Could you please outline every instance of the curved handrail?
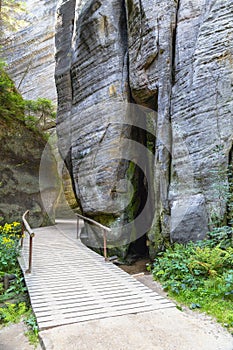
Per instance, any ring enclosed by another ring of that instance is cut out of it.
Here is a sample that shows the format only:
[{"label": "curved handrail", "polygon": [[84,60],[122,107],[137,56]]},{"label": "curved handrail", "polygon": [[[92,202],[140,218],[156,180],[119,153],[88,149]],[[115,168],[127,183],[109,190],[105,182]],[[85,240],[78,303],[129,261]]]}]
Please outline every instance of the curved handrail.
[{"label": "curved handrail", "polygon": [[[103,229],[103,235],[104,251],[104,255],[105,261],[108,261],[107,254],[107,237],[106,233],[109,232],[111,232],[111,230],[110,228],[103,225],[99,223],[92,219],[86,217],[80,214],[76,213],[77,217],[78,217],[93,224],[102,229]],[[77,237],[78,239],[79,229],[79,220],[77,220]]]},{"label": "curved handrail", "polygon": [[24,226],[24,227],[29,235],[33,237],[35,236],[35,234],[28,223],[25,217],[29,214],[29,210],[28,210],[23,214],[22,219]]},{"label": "curved handrail", "polygon": [[29,213],[29,210],[28,210],[23,214],[22,219],[22,229],[21,246],[22,249],[23,245],[24,232],[28,233],[30,238],[29,243],[29,263],[28,268],[26,271],[26,273],[31,273],[32,263],[32,240],[35,235],[35,233],[34,233],[26,219],[26,217]]}]

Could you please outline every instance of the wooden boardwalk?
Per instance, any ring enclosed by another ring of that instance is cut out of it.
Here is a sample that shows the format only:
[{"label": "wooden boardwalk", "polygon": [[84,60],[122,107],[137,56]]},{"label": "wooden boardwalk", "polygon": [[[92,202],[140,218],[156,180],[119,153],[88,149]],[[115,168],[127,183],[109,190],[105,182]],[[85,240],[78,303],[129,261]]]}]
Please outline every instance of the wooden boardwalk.
[{"label": "wooden boardwalk", "polygon": [[26,273],[28,257],[28,245],[26,241],[19,261],[24,274],[32,305],[40,330],[62,325],[97,319],[174,307],[175,305],[148,288],[113,264],[104,261],[104,258],[89,249],[76,239],[76,229],[75,222],[60,223],[55,226],[36,229],[33,241],[33,261],[31,274]]}]

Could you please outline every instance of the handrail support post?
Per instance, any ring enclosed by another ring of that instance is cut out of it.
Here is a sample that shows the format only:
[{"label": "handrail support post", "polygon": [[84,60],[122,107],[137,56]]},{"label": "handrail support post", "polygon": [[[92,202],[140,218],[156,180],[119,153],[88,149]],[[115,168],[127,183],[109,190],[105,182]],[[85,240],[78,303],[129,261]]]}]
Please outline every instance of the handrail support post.
[{"label": "handrail support post", "polygon": [[23,222],[22,221],[21,230],[21,238],[20,247],[23,248],[24,234],[25,227]]},{"label": "handrail support post", "polygon": [[31,273],[32,267],[32,263],[33,245],[33,238],[35,235],[33,231],[28,223],[25,216],[29,214],[29,210],[28,210],[23,214],[22,219],[22,234],[21,243],[21,247],[22,249],[23,245],[24,232],[27,232],[29,235],[29,250],[28,265],[28,269],[24,272],[27,273]]},{"label": "handrail support post", "polygon": [[25,272],[27,273],[31,273],[32,263],[32,247],[33,235],[30,235],[29,251],[29,266],[27,271]]},{"label": "handrail support post", "polygon": [[[110,228],[103,225],[99,223],[92,219],[86,217],[80,214],[76,214],[78,218],[80,218],[84,220],[85,221],[90,222],[90,223],[95,225],[101,229],[103,230],[103,242],[104,258],[106,262],[109,261],[107,255],[107,233],[110,232],[111,232],[111,230]],[[79,232],[79,220],[77,220],[77,238],[80,238],[78,234]]]},{"label": "handrail support post", "polygon": [[77,239],[79,239],[80,238],[79,233],[79,219],[77,216]]},{"label": "handrail support post", "polygon": [[108,261],[107,254],[107,241],[106,234],[106,230],[104,230],[104,236],[103,234],[104,238],[104,255],[105,261]]}]

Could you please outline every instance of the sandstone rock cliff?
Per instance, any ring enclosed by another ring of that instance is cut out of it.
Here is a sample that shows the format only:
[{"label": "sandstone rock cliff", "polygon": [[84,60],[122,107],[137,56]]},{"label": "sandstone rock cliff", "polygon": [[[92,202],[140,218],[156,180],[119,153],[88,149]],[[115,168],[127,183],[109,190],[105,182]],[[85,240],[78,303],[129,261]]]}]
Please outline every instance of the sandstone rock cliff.
[{"label": "sandstone rock cliff", "polygon": [[[14,82],[17,88],[25,99],[30,99],[35,100],[42,97],[52,100],[55,105],[57,101],[56,87],[54,78],[55,64],[55,45],[54,41],[55,29],[55,16],[57,0],[41,1],[25,0],[27,12],[20,15],[25,21],[25,27],[16,32],[12,33],[7,39],[3,49],[3,55],[8,65],[7,70]],[[73,212],[69,212],[67,202],[73,206],[77,205],[73,193],[69,176],[64,170],[64,188],[65,196],[62,194],[58,203],[56,204],[57,208],[56,214],[60,217],[72,216]],[[47,193],[42,193],[42,197],[48,210],[51,205],[53,207],[54,203],[50,203],[46,198],[51,196]],[[57,152],[56,141],[55,143],[53,152],[56,157]],[[60,167],[60,161],[58,161],[57,169]],[[53,170],[56,177],[58,172]],[[5,165],[8,159],[4,159]],[[43,150],[41,147],[41,154]]]},{"label": "sandstone rock cliff", "polygon": [[[232,162],[233,122],[232,114],[233,100],[232,88],[233,76],[233,28],[231,24],[233,17],[233,1],[208,1],[200,0],[192,3],[185,1],[180,1],[177,19],[174,59],[174,68],[173,87],[171,101],[171,115],[172,125],[178,125],[181,131],[183,139],[188,149],[189,157],[193,171],[193,184],[189,198],[189,202],[186,215],[181,223],[172,233],[173,239],[177,239],[181,232],[188,233],[190,238],[202,237],[207,225],[215,216],[223,218],[226,213],[226,199],[222,193],[223,182],[227,181],[227,168]],[[175,157],[172,185],[175,181],[174,176],[176,171],[182,172],[182,164],[179,164],[179,146],[174,147]],[[183,194],[179,195],[182,199]]]},{"label": "sandstone rock cliff", "polygon": [[[43,189],[40,185],[39,180],[39,171],[41,158],[46,142],[40,135],[27,128],[23,122],[16,119],[6,120],[0,116],[0,155],[1,159],[0,170],[0,214],[1,222],[21,221],[22,214],[27,210],[30,210],[30,223],[35,227],[52,223],[54,218],[54,205],[57,195],[57,191],[53,181],[52,185],[48,181],[44,181]],[[49,218],[44,208],[44,204],[41,199],[41,191],[45,198],[49,193],[50,209]],[[47,154],[47,167],[50,168],[50,174],[54,175],[54,169],[55,163],[52,155]]]},{"label": "sandstone rock cliff", "polygon": [[56,102],[56,89],[54,79],[55,60],[54,55],[55,14],[56,10],[57,0],[49,0],[45,1],[37,0],[25,0],[27,11],[24,16],[26,26],[17,32],[11,35],[4,46],[3,54],[4,58],[8,64],[8,73],[14,81],[16,86],[24,98],[35,100],[39,97],[44,97]]},{"label": "sandstone rock cliff", "polygon": [[[48,144],[45,153],[44,150],[46,143],[45,137],[35,128],[30,128],[25,124],[24,107],[24,102],[22,97],[15,88],[14,84],[5,71],[3,63],[0,67],[0,153],[0,223],[21,220],[22,215],[26,210],[30,210],[30,223],[37,226],[54,222],[54,203],[57,197],[57,176],[55,160],[51,152],[51,148]],[[46,170],[42,173],[41,168],[42,161]],[[49,202],[49,205],[44,208],[45,201]]]},{"label": "sandstone rock cliff", "polygon": [[[128,0],[124,1],[110,0],[92,0],[80,5],[78,0],[61,0],[58,9],[56,40],[56,81],[58,93],[58,129],[61,151],[73,178],[77,196],[84,213],[114,226],[122,221],[122,210],[125,205],[123,221],[132,219],[132,205],[140,197],[133,214],[137,215],[145,201],[145,178],[153,177],[153,194],[150,199],[154,217],[148,236],[152,255],[166,239],[184,241],[203,238],[213,217],[223,217],[226,213],[226,199],[221,194],[221,186],[227,182],[227,168],[232,161],[232,137],[233,131],[232,108],[232,84],[233,62],[232,57],[233,21],[233,3],[229,0],[198,0],[194,2],[186,0]],[[109,122],[114,114],[124,113],[118,102],[130,102],[151,109],[143,114],[150,126],[136,128],[130,124],[125,128],[120,120],[119,125]],[[144,176],[133,167],[133,161],[122,164],[121,158],[127,158],[128,150],[124,138],[130,138],[152,149],[155,155],[152,163],[145,152]],[[133,184],[133,188],[116,188],[119,178],[123,180],[127,177]],[[100,103],[112,106],[101,111]],[[215,176],[221,170],[222,177]],[[127,205],[131,198],[131,207]]]}]

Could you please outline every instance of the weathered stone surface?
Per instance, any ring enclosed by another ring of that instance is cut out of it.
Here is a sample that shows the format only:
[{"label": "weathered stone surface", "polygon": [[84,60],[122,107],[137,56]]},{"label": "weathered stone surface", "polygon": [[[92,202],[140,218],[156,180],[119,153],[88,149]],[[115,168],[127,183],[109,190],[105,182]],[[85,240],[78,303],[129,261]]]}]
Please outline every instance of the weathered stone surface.
[{"label": "weathered stone surface", "polygon": [[12,35],[4,46],[4,50],[3,54],[4,58],[9,65],[8,72],[18,89],[26,99],[36,99],[42,97],[50,99],[56,103],[56,90],[54,78],[55,63],[54,52],[55,17],[57,0],[50,0],[44,1],[36,0],[25,0],[27,12],[24,17],[27,23],[26,27],[20,30],[16,33],[12,33]]},{"label": "weathered stone surface", "polygon": [[[231,24],[233,19],[233,3],[229,1],[211,1],[207,2],[203,0],[192,2],[181,0],[177,17],[174,70],[174,84],[172,92],[171,108],[172,123],[173,127],[178,126],[189,154],[189,160],[193,170],[193,182],[192,195],[199,196],[201,193],[203,197],[202,204],[197,205],[197,201],[191,202],[189,210],[194,215],[185,215],[182,222],[179,239],[187,240],[191,237],[198,238],[201,230],[204,235],[208,228],[206,218],[210,221],[212,216],[223,217],[226,212],[225,197],[221,194],[224,181],[227,181],[226,173],[230,160],[230,152],[232,147],[233,127],[232,109],[233,101],[233,84],[233,59],[232,55],[233,29]],[[182,173],[184,165],[176,156],[173,162],[175,171]],[[190,189],[178,192],[178,200],[187,195]],[[179,144],[177,149],[173,151],[179,153]],[[177,238],[177,229],[173,236]],[[176,211],[172,209],[172,215]]]},{"label": "weathered stone surface", "polygon": [[[188,197],[188,202],[183,198],[181,199],[182,203],[182,211],[180,216],[176,206],[177,202],[173,202],[173,211],[175,211],[176,215],[172,215],[171,226],[171,241],[174,242],[178,241],[199,240],[204,239],[208,225],[208,218],[206,209],[205,198],[203,194],[193,195]],[[185,236],[185,232],[187,235],[187,223],[188,225],[188,234],[189,235]],[[186,206],[184,208],[184,202],[186,202]]]},{"label": "weathered stone surface", "polygon": [[[8,222],[15,220],[21,221],[22,214],[27,210],[30,210],[30,223],[35,227],[45,224],[51,223],[54,219],[53,215],[54,208],[53,206],[57,195],[56,188],[46,185],[41,191],[46,191],[50,197],[51,209],[48,217],[43,205],[41,198],[41,194],[39,182],[39,170],[41,158],[46,142],[40,135],[27,128],[24,123],[16,119],[6,120],[0,118],[0,156],[1,160],[0,167],[0,213],[1,221]],[[47,174],[53,174],[52,169],[54,166],[54,160],[52,154],[47,154]]]},{"label": "weathered stone surface", "polygon": [[[131,127],[122,124],[117,115],[125,112],[124,108],[118,103],[130,100],[128,88],[126,14],[121,2],[104,0],[87,3],[77,18],[75,14],[75,1],[63,2],[58,10],[57,31],[56,41],[57,49],[56,55],[57,59],[56,78],[58,93],[58,109],[57,128],[60,139],[60,149],[72,175],[78,200],[85,215],[91,216],[101,222],[109,225],[122,222],[130,216],[132,211],[138,210],[141,201],[132,208],[130,204],[130,200],[134,193],[129,192],[125,179],[134,177],[135,181],[139,181],[138,171],[127,161],[130,157],[128,151],[119,147],[131,134]],[[124,213],[124,207],[130,206]],[[116,239],[121,239],[122,232]],[[117,236],[113,233],[112,240]],[[114,115],[116,116],[114,124]]]},{"label": "weathered stone surface", "polygon": [[[232,35],[233,5],[231,1],[213,0],[208,1],[202,0],[191,2],[187,0],[168,1],[128,0],[124,2],[91,0],[83,8],[78,0],[60,1],[56,38],[57,52],[56,82],[58,91],[58,128],[61,152],[68,165],[75,184],[76,193],[85,214],[99,219],[109,215],[116,222],[126,201],[113,200],[112,194],[116,180],[120,176],[124,181],[127,171],[122,171],[118,161],[108,166],[108,159],[116,158],[128,151],[122,146],[122,127],[108,124],[109,116],[118,110],[116,106],[102,114],[99,106],[100,102],[124,101],[133,102],[152,109],[156,114],[149,131],[157,137],[150,146],[155,152],[154,162],[147,162],[144,170],[154,178],[154,221],[148,237],[151,242],[150,250],[152,255],[167,239],[183,241],[203,238],[213,215],[223,217],[226,212],[225,198],[221,197],[221,185],[226,179],[226,170],[232,159],[232,137],[233,131],[232,108],[232,75],[233,71],[232,48]],[[143,140],[149,145],[146,133],[134,133],[128,127],[126,135],[143,144]],[[221,179],[216,175],[220,170],[223,175]],[[134,191],[140,196],[140,189]],[[133,172],[131,179],[136,178]],[[213,190],[213,184],[218,185]]]},{"label": "weathered stone surface", "polygon": [[[4,50],[3,54],[8,64],[8,72],[12,79],[24,98],[35,100],[40,97],[51,99],[56,105],[57,101],[57,96],[54,76],[55,70],[55,45],[54,41],[55,31],[55,23],[57,0],[41,1],[25,0],[27,11],[23,16],[26,22],[26,26],[9,37],[4,46]],[[59,201],[56,206],[56,215],[59,217],[64,217],[73,215],[71,214],[67,202],[73,207],[77,206],[74,197],[69,177],[67,176],[63,180],[64,190],[60,189],[61,194]],[[54,211],[54,196],[57,189],[51,193],[46,184],[46,189],[42,194],[42,199],[48,211]],[[57,146],[53,144],[53,152],[56,157],[57,151]],[[52,178],[57,177],[57,170],[54,169]]]},{"label": "weathered stone surface", "polygon": [[130,88],[134,99],[137,104],[145,106],[155,111],[154,129],[153,134],[157,137],[154,146],[155,151],[154,172],[153,170],[155,198],[155,213],[154,220],[151,231],[149,235],[150,241],[157,245],[156,241],[162,236],[162,240],[170,237],[170,210],[168,196],[169,186],[171,155],[172,145],[170,119],[170,108],[173,64],[172,51],[176,21],[177,3],[172,0],[166,1],[157,1],[153,3],[149,1],[129,0],[126,3],[127,9],[129,57],[129,74]]}]

